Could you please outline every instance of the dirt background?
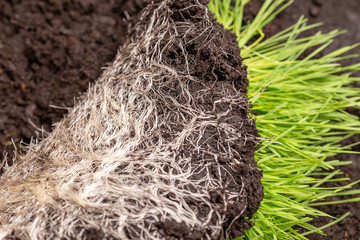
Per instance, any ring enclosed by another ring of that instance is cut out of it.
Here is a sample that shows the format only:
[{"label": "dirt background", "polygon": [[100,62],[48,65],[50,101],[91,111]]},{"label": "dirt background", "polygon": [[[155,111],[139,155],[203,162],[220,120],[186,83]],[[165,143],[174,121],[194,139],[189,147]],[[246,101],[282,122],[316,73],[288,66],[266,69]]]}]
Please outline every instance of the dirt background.
[{"label": "dirt background", "polygon": [[41,128],[50,132],[52,124],[58,122],[67,111],[63,108],[74,106],[74,99],[87,89],[90,83],[97,79],[103,67],[114,58],[118,46],[122,43],[127,27],[126,17],[137,13],[142,7],[143,3],[139,1],[132,1],[112,0],[104,2],[97,0],[41,0],[1,0],[0,5],[0,148],[0,154],[7,150],[10,159],[13,155],[12,139],[20,151],[21,145],[18,143],[22,140],[26,143],[30,142],[32,137],[42,137]]},{"label": "dirt background", "polygon": [[[89,84],[95,80],[101,74],[101,68],[113,59],[126,31],[127,25],[125,20],[128,16],[135,15],[143,5],[142,1],[109,0],[105,2],[98,0],[41,0],[1,0],[0,5],[0,159],[4,159],[3,153],[8,152],[9,160],[13,155],[13,140],[20,152],[22,139],[27,144],[33,137],[38,138],[42,136],[40,129],[51,132],[52,124],[58,122],[67,112],[66,107],[72,107],[76,97],[86,90]],[[295,0],[294,4],[281,14],[267,29],[267,33],[274,33],[294,23],[302,14],[309,18],[310,23],[319,22],[325,22],[320,30],[327,32],[336,28],[348,30],[347,34],[341,36],[325,51],[329,52],[343,46],[360,42],[360,0]],[[360,231],[360,203],[345,204],[322,207],[321,209],[337,217],[349,211],[352,215],[335,226],[325,230],[329,237],[327,239],[359,239]],[[356,181],[360,176],[359,155],[342,155],[338,157],[347,160],[354,160],[353,164],[342,168],[346,175]],[[319,226],[330,221],[325,218],[319,218],[313,222]],[[347,143],[356,142],[360,140],[358,135],[346,141]],[[256,9],[257,4],[262,1],[253,0],[251,9]],[[344,64],[356,63],[360,59],[346,60]],[[317,235],[313,235],[310,239],[325,239]],[[354,113],[360,115],[358,110],[348,109]],[[351,52],[360,53],[359,47]],[[248,11],[247,16],[251,18],[252,13]],[[360,151],[359,147],[353,149]]]}]

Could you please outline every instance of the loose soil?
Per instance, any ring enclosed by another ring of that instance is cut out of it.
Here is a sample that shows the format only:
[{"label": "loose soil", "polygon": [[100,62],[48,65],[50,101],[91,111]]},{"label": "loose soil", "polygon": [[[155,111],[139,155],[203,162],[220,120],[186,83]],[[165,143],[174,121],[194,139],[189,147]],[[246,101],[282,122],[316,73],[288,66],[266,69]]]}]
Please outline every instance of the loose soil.
[{"label": "loose soil", "polygon": [[19,141],[29,143],[32,138],[42,137],[41,129],[51,131],[52,124],[58,122],[67,112],[66,108],[73,107],[75,98],[88,89],[89,84],[93,82],[101,73],[101,68],[113,59],[122,41],[127,29],[126,17],[137,14],[144,4],[140,1],[133,1],[113,0],[104,2],[96,0],[80,0],[76,1],[66,0],[29,1],[25,0],[0,1],[0,154],[2,160],[4,151],[8,152],[10,160],[13,155],[12,139],[19,150]]},{"label": "loose soil", "polygon": [[[113,59],[127,29],[126,16],[137,14],[144,4],[140,1],[113,1],[104,2],[99,0],[63,1],[50,0],[44,1],[6,0],[0,2],[0,81],[0,159],[3,159],[2,153],[7,151],[9,160],[13,155],[12,138],[19,151],[21,148],[20,141],[30,142],[32,137],[38,138],[42,137],[41,128],[47,131],[51,131],[52,125],[60,120],[67,112],[66,108],[74,105],[74,98],[87,90],[89,83],[93,82],[100,75],[102,67]],[[341,36],[326,51],[330,51],[345,45],[353,44],[360,41],[360,31],[357,23],[360,22],[360,2],[356,0],[339,1],[335,0],[296,0],[294,4],[283,13],[271,24],[267,28],[268,33],[274,33],[294,23],[301,14],[309,18],[311,22],[323,21],[324,25],[320,29],[325,32],[336,28],[349,30],[347,34]],[[360,226],[360,202],[322,207],[321,209],[337,217],[349,211],[352,215],[339,224],[325,230],[330,239],[358,239]],[[360,170],[359,158],[355,155],[342,155],[338,158],[355,161],[352,165],[340,168],[353,180],[358,179]],[[324,225],[330,219],[320,218],[314,221],[316,225]],[[348,143],[359,141],[359,136],[354,136]],[[252,12],[248,11],[245,17],[251,19]],[[347,60],[345,64],[354,63],[359,60]],[[317,235],[311,239],[324,239]],[[357,47],[352,53],[359,52]],[[257,3],[253,1],[254,9]],[[349,109],[355,113],[360,112]]]}]

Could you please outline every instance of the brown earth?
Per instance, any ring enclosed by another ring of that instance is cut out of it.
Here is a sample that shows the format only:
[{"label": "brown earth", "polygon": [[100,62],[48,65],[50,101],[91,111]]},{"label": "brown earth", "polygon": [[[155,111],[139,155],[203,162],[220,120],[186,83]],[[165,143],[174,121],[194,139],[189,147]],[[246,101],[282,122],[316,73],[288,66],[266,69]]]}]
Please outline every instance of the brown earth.
[{"label": "brown earth", "polygon": [[103,67],[114,58],[117,49],[121,44],[127,28],[126,16],[135,14],[143,7],[141,1],[133,1],[113,0],[105,2],[94,0],[84,0],[78,1],[64,0],[24,1],[10,0],[8,1],[0,1],[0,143],[0,159],[3,159],[3,152],[8,151],[10,160],[13,155],[12,139],[19,149],[19,141],[29,143],[33,137],[37,138],[42,137],[41,128],[47,131],[51,131],[52,124],[58,122],[67,112],[66,108],[74,106],[74,98],[86,91],[88,87],[100,74]]},{"label": "brown earth", "polygon": [[[67,113],[65,108],[74,106],[74,97],[78,96],[88,88],[88,84],[94,81],[101,74],[101,68],[115,56],[116,50],[123,40],[127,27],[126,19],[128,15],[135,15],[142,6],[141,1],[112,0],[107,2],[96,0],[61,1],[51,0],[37,1],[5,0],[0,2],[0,81],[0,160],[3,152],[7,151],[11,160],[13,148],[11,138],[19,148],[21,139],[26,143],[33,137],[37,138],[42,136],[40,128],[51,132],[52,124],[57,122]],[[343,46],[355,43],[360,41],[360,30],[357,23],[360,22],[360,1],[356,0],[339,1],[335,0],[295,0],[294,4],[278,17],[267,29],[269,33],[274,33],[294,23],[301,14],[309,18],[311,22],[323,21],[324,25],[320,29],[325,32],[336,28],[347,29],[348,33],[339,37],[326,51],[331,51]],[[357,239],[360,234],[360,202],[322,207],[321,209],[337,217],[349,211],[352,215],[339,224],[325,230],[329,237],[326,239]],[[341,155],[340,159],[352,159],[354,164],[340,168],[353,180],[358,179],[360,170],[359,157],[355,155]],[[314,221],[317,226],[327,223],[330,219],[320,218]],[[356,136],[346,142],[358,142],[360,136]],[[359,60],[347,60],[345,64],[354,63]],[[316,234],[312,239],[324,239]],[[352,53],[360,52],[357,47]],[[251,11],[246,16],[251,19]]]}]

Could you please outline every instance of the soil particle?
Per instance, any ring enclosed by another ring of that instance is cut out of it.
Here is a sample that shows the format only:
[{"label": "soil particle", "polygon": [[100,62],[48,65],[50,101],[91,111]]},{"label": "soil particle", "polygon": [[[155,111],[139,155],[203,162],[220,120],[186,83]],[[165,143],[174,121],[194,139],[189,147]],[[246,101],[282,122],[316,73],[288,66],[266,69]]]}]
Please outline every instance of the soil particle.
[{"label": "soil particle", "polygon": [[314,6],[310,8],[309,11],[310,16],[315,18],[319,16],[320,10],[318,7]]},{"label": "soil particle", "polygon": [[317,6],[321,6],[319,7],[323,6],[324,0],[312,0],[312,3]]},{"label": "soil particle", "polygon": [[186,224],[179,222],[181,223],[174,221],[167,221],[163,222],[160,222],[155,225],[160,229],[167,240],[186,239],[193,240],[202,239],[203,235],[204,235],[201,231],[187,227]]}]

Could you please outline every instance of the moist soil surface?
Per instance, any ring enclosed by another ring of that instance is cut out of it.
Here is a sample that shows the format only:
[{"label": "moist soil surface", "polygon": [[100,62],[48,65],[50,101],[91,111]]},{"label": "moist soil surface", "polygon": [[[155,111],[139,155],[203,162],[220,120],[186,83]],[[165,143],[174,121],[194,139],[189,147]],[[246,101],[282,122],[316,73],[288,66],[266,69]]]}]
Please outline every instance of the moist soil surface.
[{"label": "moist soil surface", "polygon": [[[60,120],[67,112],[67,108],[73,106],[76,99],[80,94],[87,90],[89,84],[98,78],[104,66],[114,58],[117,48],[123,42],[128,24],[126,20],[129,16],[136,15],[144,5],[141,1],[112,0],[105,2],[98,0],[81,0],[74,1],[66,0],[26,1],[5,0],[0,2],[0,82],[0,160],[4,159],[3,153],[7,152],[9,160],[14,154],[13,141],[17,147],[17,151],[21,151],[22,147],[21,141],[28,143],[34,138],[40,138],[52,129],[52,125]],[[360,31],[357,23],[360,22],[360,1],[356,0],[339,1],[335,0],[297,0],[272,23],[266,29],[267,34],[273,34],[296,22],[300,15],[308,17],[311,23],[322,21],[324,25],[318,29],[326,32],[337,28],[348,30],[347,34],[341,36],[325,51],[331,51],[343,46],[360,42]],[[340,223],[323,231],[330,237],[326,238],[318,235],[310,236],[311,239],[357,239],[360,234],[360,203],[344,204],[327,206],[319,208],[334,216],[338,217],[347,212],[352,213],[349,217]],[[360,170],[359,157],[355,155],[342,155],[338,157],[345,160],[353,160],[354,164],[340,168],[345,174],[353,180],[358,179]],[[249,9],[246,13],[245,18],[251,19],[261,0],[251,0]],[[315,219],[314,224],[319,226],[328,223],[331,219],[323,218]],[[359,142],[359,135],[346,141],[346,143]],[[347,60],[344,64],[354,63],[358,60]],[[358,110],[348,109],[353,113],[360,115]],[[360,52],[358,47],[352,53]]]},{"label": "moist soil surface", "polygon": [[74,98],[87,90],[89,86],[101,73],[101,68],[113,59],[120,45],[127,30],[127,23],[126,18],[139,12],[143,5],[141,1],[131,1],[113,0],[104,2],[99,0],[83,0],[79,1],[63,0],[30,1],[24,0],[5,0],[0,2],[0,145],[1,159],[4,151],[8,151],[10,160],[13,155],[12,139],[18,148],[21,140],[27,143],[33,138],[42,138],[42,130],[51,131],[52,124],[58,122],[67,112],[66,108],[74,106]]}]

